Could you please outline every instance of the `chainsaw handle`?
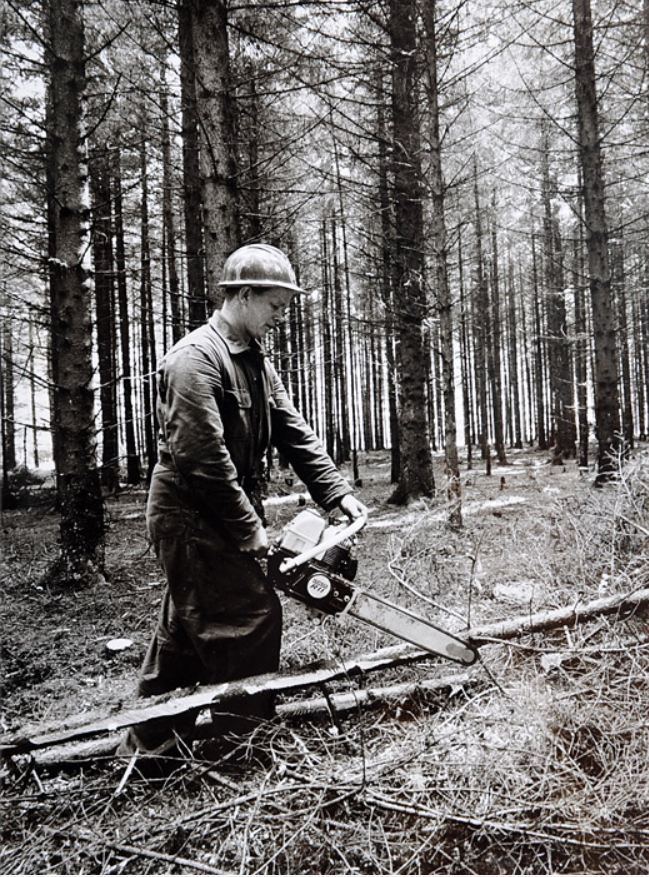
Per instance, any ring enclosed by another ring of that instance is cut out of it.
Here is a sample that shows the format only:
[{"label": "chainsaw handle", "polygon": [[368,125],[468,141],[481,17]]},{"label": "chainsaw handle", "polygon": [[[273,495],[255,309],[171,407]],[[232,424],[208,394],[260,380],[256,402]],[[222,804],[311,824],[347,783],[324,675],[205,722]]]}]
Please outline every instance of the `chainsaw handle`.
[{"label": "chainsaw handle", "polygon": [[293,557],[284,559],[279,566],[279,571],[283,574],[303,564],[314,557],[323,553],[361,530],[367,524],[367,513],[363,513],[345,527],[311,548]]}]

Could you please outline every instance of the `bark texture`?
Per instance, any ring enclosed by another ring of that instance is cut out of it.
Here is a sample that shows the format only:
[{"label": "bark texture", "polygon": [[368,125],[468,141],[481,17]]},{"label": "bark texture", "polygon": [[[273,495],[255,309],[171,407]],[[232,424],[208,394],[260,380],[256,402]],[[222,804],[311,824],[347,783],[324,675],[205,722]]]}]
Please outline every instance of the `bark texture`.
[{"label": "bark texture", "polygon": [[455,379],[453,337],[453,311],[447,264],[447,233],[445,213],[445,193],[441,149],[437,63],[436,0],[430,0],[425,6],[425,20],[429,94],[430,130],[430,166],[429,173],[432,201],[432,238],[435,287],[440,326],[440,352],[442,364],[442,388],[444,408],[444,440],[447,498],[449,503],[448,520],[451,527],[458,528],[462,526],[461,487],[459,471],[455,406]]},{"label": "bark texture", "polygon": [[95,569],[104,566],[104,512],[96,460],[92,356],[91,285],[83,260],[88,243],[86,225],[88,211],[82,197],[86,175],[82,160],[82,98],[85,86],[84,36],[79,3],[74,0],[50,0],[47,7],[47,61],[49,72],[47,124],[47,160],[51,334],[54,442],[61,516],[61,559],[55,574],[62,581],[80,581]]},{"label": "bark texture", "polygon": [[428,312],[424,283],[423,218],[421,172],[421,149],[416,81],[416,5],[414,0],[389,0],[389,25],[392,67],[393,154],[396,247],[395,260],[395,305],[398,334],[397,358],[399,381],[399,437],[400,463],[399,480],[391,501],[402,504],[421,496],[433,496],[435,489],[426,402],[425,363],[428,355],[423,338],[423,322]]},{"label": "bark texture", "polygon": [[183,198],[185,233],[185,249],[187,272],[188,320],[189,331],[196,328],[205,321],[207,314],[207,301],[205,291],[204,261],[199,151],[199,131],[196,101],[194,51],[192,32],[190,0],[179,0],[178,19],[180,62],[183,165]]},{"label": "bark texture", "polygon": [[543,138],[542,161],[543,223],[545,295],[547,318],[547,342],[554,443],[552,457],[553,464],[561,465],[564,460],[575,457],[574,411],[572,380],[563,277],[563,251],[558,222],[552,201],[553,187],[550,175],[549,152],[549,134],[546,127]]},{"label": "bark texture", "polygon": [[147,129],[146,117],[143,110],[142,119],[142,138],[140,142],[141,202],[140,212],[141,216],[140,237],[141,250],[140,255],[140,330],[142,385],[142,401],[144,441],[147,464],[147,482],[149,481],[157,459],[157,449],[155,419],[155,408],[156,388],[155,377],[157,369],[152,298],[151,258],[149,216],[148,166],[146,133]]},{"label": "bark texture", "polygon": [[222,298],[218,286],[225,257],[239,244],[239,227],[234,139],[234,112],[229,67],[229,49],[227,27],[227,8],[224,0],[191,0],[191,30],[193,43],[196,103],[200,136],[200,167],[205,255],[205,275],[207,294],[219,306]]},{"label": "bark texture", "polygon": [[496,199],[495,189],[492,194],[491,229],[491,276],[490,321],[491,331],[488,345],[490,382],[491,386],[494,434],[494,446],[499,465],[507,465],[505,446],[503,415],[502,358],[502,336],[500,290],[500,266],[499,262]]},{"label": "bark texture", "polygon": [[583,184],[584,212],[592,310],[592,327],[595,347],[594,368],[596,428],[598,444],[598,483],[608,480],[617,470],[617,457],[621,449],[616,321],[612,296],[608,246],[608,233],[606,212],[593,46],[593,33],[590,0],[573,0],[573,14],[575,53],[575,80],[578,117],[579,147]]},{"label": "bark texture", "polygon": [[133,388],[131,360],[130,318],[129,314],[124,232],[121,166],[120,151],[118,147],[113,158],[114,227],[115,233],[115,261],[119,315],[119,329],[122,379],[122,396],[127,464],[127,483],[131,485],[139,484],[140,479],[140,463],[136,440],[133,399]]},{"label": "bark texture", "polygon": [[116,328],[111,211],[110,169],[108,147],[104,144],[99,144],[92,150],[89,167],[92,198],[92,243],[94,270],[97,349],[100,381],[99,395],[101,414],[101,483],[107,493],[114,493],[119,487],[119,448],[116,375]]},{"label": "bark texture", "polygon": [[169,297],[171,314],[172,342],[174,345],[183,335],[180,288],[177,266],[177,240],[173,193],[174,189],[169,118],[169,105],[164,65],[161,70],[161,87],[160,100],[162,131],[163,187],[163,211],[164,237],[166,245],[166,262],[169,290]]},{"label": "bark texture", "polygon": [[0,397],[2,424],[2,445],[3,473],[15,468],[17,464],[15,436],[15,399],[12,319],[9,314],[3,322],[0,366],[2,391]]},{"label": "bark texture", "polygon": [[476,285],[473,301],[473,333],[478,406],[479,440],[482,459],[485,460],[486,474],[491,476],[491,453],[489,439],[488,399],[487,390],[487,353],[489,338],[489,300],[487,282],[485,275],[483,259],[483,237],[479,191],[477,160],[474,160],[473,175],[474,181],[476,254]]}]

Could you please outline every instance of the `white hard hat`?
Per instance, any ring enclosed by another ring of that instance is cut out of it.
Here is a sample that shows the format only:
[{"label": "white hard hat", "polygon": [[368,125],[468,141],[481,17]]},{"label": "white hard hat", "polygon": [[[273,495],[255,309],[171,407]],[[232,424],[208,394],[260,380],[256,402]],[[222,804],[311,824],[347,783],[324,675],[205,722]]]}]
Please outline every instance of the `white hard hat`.
[{"label": "white hard hat", "polygon": [[287,256],[280,250],[273,246],[265,244],[249,244],[241,247],[233,252],[227,259],[224,265],[222,281],[217,286],[222,287],[238,287],[242,286],[261,287],[280,287],[299,293],[305,292],[297,283],[295,273]]}]

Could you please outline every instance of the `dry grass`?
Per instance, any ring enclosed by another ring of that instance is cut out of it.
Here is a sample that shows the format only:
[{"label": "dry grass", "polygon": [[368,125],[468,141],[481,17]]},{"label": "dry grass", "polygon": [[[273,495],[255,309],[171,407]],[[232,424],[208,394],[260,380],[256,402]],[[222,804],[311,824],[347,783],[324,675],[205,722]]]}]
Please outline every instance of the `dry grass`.
[{"label": "dry grass", "polygon": [[[94,761],[67,773],[17,764],[15,774],[4,776],[3,846],[0,867],[6,873],[230,873],[251,874],[646,873],[649,868],[649,736],[645,712],[649,694],[649,654],[644,617],[605,620],[508,645],[487,646],[473,682],[443,700],[419,696],[397,703],[311,722],[270,722],[249,738],[236,740],[218,761],[185,758],[165,781],[145,781],[135,771],[125,780],[126,763]],[[360,551],[364,583],[374,582],[386,595],[425,610],[459,630],[470,612],[474,623],[646,586],[649,575],[649,459],[639,455],[616,485],[595,491],[574,472],[560,473],[539,465],[508,474],[506,490],[473,473],[466,500],[476,504],[460,534],[448,532],[437,507],[409,509],[401,525],[369,528]],[[311,627],[300,607],[287,607],[286,665],[389,643],[352,627]],[[391,681],[450,672],[447,666],[392,671]],[[378,505],[372,519],[378,524],[397,517],[395,510]],[[366,478],[370,502],[379,483]],[[361,680],[340,685],[351,691]]]}]

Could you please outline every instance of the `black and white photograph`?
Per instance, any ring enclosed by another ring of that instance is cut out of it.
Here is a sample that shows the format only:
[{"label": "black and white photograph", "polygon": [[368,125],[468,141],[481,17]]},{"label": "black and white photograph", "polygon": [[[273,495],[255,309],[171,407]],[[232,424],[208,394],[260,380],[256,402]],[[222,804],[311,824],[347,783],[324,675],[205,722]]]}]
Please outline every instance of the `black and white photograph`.
[{"label": "black and white photograph", "polygon": [[0,0],[0,875],[638,875],[649,868],[649,0]]}]

